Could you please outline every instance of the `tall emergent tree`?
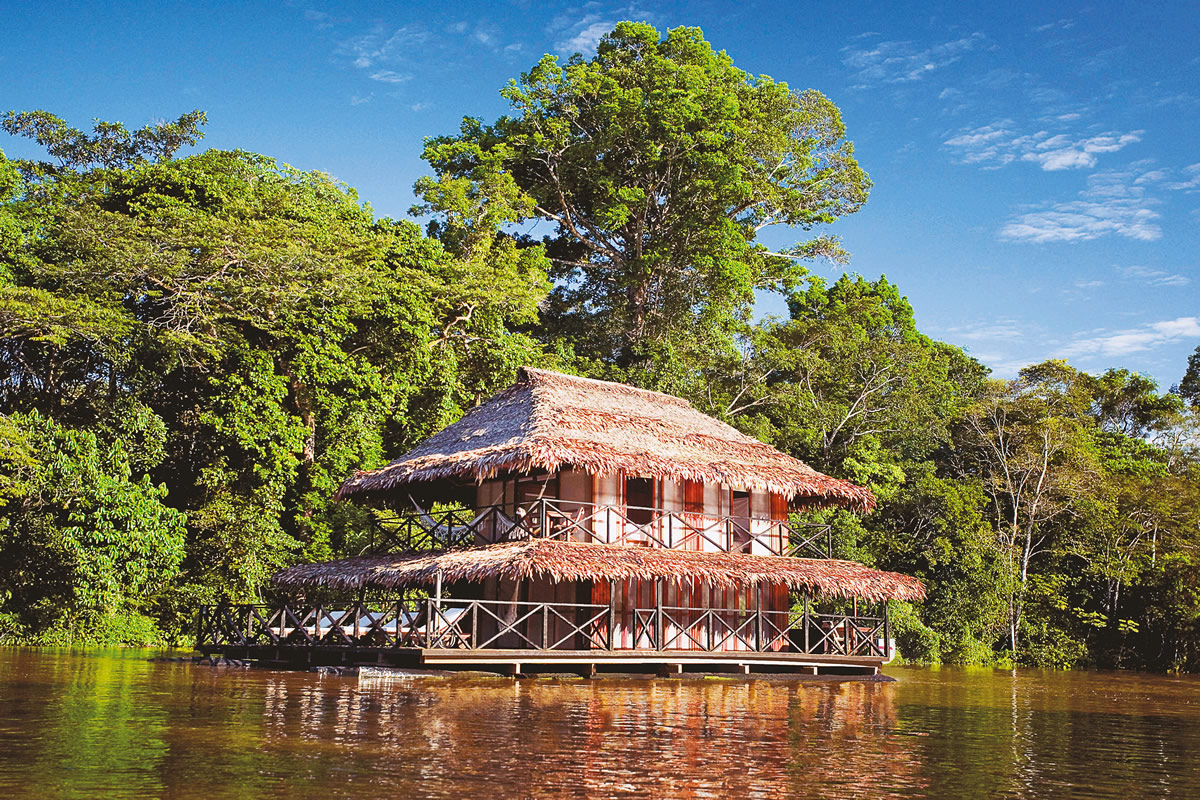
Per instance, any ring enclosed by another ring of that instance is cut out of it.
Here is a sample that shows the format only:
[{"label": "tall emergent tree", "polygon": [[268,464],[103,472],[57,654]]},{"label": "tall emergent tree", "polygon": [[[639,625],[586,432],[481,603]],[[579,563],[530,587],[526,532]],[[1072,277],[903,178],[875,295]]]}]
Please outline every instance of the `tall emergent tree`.
[{"label": "tall emergent tree", "polygon": [[835,239],[820,235],[777,254],[755,241],[759,230],[782,223],[808,230],[858,210],[866,199],[871,182],[855,160],[837,107],[816,90],[798,92],[766,76],[752,76],[734,66],[730,56],[713,50],[698,28],[679,27],[664,36],[649,25],[623,22],[602,39],[593,59],[575,55],[564,65],[549,55],[502,91],[513,111],[491,124],[466,117],[458,135],[429,139],[424,154],[437,176],[420,180],[415,188],[424,202],[413,211],[433,215],[432,231],[442,239],[463,237],[461,231],[478,225],[541,221],[552,228],[545,241],[556,286],[542,316],[545,336],[622,378],[654,366],[670,363],[670,354],[731,347],[738,321],[747,318],[756,289],[793,287],[805,272],[798,262],[811,257],[844,257]]}]

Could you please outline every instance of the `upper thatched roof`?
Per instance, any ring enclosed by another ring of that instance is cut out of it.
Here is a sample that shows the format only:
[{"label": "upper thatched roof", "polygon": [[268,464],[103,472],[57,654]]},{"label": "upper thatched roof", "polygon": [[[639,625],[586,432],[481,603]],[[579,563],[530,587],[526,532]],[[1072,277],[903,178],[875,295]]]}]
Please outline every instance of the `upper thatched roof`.
[{"label": "upper thatched roof", "polygon": [[363,588],[393,590],[408,587],[433,585],[440,570],[445,582],[479,582],[492,577],[511,579],[548,578],[556,582],[639,579],[701,580],[715,587],[742,588],[759,583],[782,584],[826,597],[843,598],[918,600],[925,598],[924,585],[916,578],[870,568],[854,562],[569,542],[547,539],[534,540],[432,554],[411,553],[359,557],[291,567],[273,576],[274,583],[284,589],[325,588],[356,590]]},{"label": "upper thatched roof", "polygon": [[624,473],[635,476],[716,483],[741,489],[777,492],[811,506],[840,506],[868,512],[876,504],[870,490],[825,475],[726,424],[699,412],[683,399],[653,391],[522,366],[517,382],[382,469],[358,472],[338,489],[337,498],[385,491],[412,484],[456,477],[482,481],[504,473],[552,472],[572,466],[594,474]]}]

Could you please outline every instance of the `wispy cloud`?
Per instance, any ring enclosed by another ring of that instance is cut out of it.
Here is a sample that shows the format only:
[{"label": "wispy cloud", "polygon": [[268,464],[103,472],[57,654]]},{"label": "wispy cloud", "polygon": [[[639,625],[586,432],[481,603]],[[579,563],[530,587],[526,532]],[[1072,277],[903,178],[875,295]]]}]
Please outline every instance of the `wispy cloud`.
[{"label": "wispy cloud", "polygon": [[412,76],[408,74],[399,73],[392,70],[380,70],[369,75],[370,79],[384,83],[395,84],[404,83],[411,80]]},{"label": "wispy cloud", "polygon": [[1133,143],[1140,141],[1143,131],[1138,130],[1125,133],[1111,132],[1080,138],[1061,133],[1053,135],[1045,130],[1030,134],[1021,134],[1015,131],[1009,119],[966,130],[947,140],[943,143],[957,152],[959,163],[999,167],[1018,161],[1037,163],[1045,172],[1077,168],[1091,168],[1097,164],[1097,155],[1116,152]]},{"label": "wispy cloud", "polygon": [[1161,238],[1162,232],[1156,221],[1160,215],[1152,208],[1159,203],[1146,193],[1149,171],[1135,167],[1126,170],[1097,173],[1088,177],[1088,187],[1073,201],[1054,204],[1013,217],[1000,229],[999,236],[1004,240],[1038,243],[1087,241],[1109,235],[1115,235],[1142,241],[1152,241]]},{"label": "wispy cloud", "polygon": [[1008,317],[994,320],[944,329],[947,338],[957,341],[1012,341],[1024,338],[1028,326]]},{"label": "wispy cloud", "polygon": [[636,2],[602,2],[598,0],[590,0],[577,7],[565,7],[549,21],[545,31],[554,40],[553,49],[562,56],[569,56],[577,52],[587,55],[594,53],[603,35],[612,31],[619,20],[645,21],[655,25],[657,16],[652,6],[643,8]]},{"label": "wispy cloud", "polygon": [[602,20],[590,23],[578,30],[569,38],[558,41],[554,44],[554,49],[560,53],[568,55],[578,52],[585,54],[594,53],[603,35],[611,31],[615,26],[617,20]]},{"label": "wispy cloud", "polygon": [[1042,33],[1054,30],[1068,30],[1076,26],[1075,20],[1064,18],[1056,21],[1037,26],[1032,29],[1034,33]]},{"label": "wispy cloud", "polygon": [[987,38],[981,33],[974,33],[965,37],[927,47],[908,41],[881,41],[868,46],[849,45],[841,49],[843,64],[855,71],[856,89],[873,85],[903,83],[919,80],[961,59],[964,55],[980,46]]},{"label": "wispy cloud", "polygon": [[1126,279],[1143,283],[1153,286],[1172,287],[1181,287],[1190,284],[1191,280],[1188,276],[1178,273],[1169,273],[1165,271],[1152,269],[1142,266],[1136,265],[1122,268],[1119,273]]},{"label": "wispy cloud", "polygon": [[1185,176],[1180,180],[1172,181],[1164,185],[1164,188],[1175,191],[1200,191],[1200,163],[1196,163],[1188,166],[1183,169]]},{"label": "wispy cloud", "polygon": [[1139,327],[1077,338],[1060,351],[1062,357],[1074,357],[1094,355],[1109,356],[1122,356],[1151,349],[1183,339],[1200,338],[1200,320],[1196,317],[1179,317],[1174,319],[1143,324]]},{"label": "wispy cloud", "polygon": [[349,58],[354,66],[363,69],[369,69],[378,65],[393,65],[404,60],[411,51],[418,49],[428,41],[429,35],[422,27],[414,25],[402,26],[395,28],[377,24],[370,32],[344,40],[338,47],[337,54]]}]

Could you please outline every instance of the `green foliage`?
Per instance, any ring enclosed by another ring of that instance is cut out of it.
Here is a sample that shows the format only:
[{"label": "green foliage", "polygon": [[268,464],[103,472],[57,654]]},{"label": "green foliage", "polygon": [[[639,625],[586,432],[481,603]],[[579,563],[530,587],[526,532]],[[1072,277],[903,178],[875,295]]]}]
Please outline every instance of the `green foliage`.
[{"label": "green foliage", "polygon": [[896,641],[900,661],[931,664],[940,662],[939,635],[933,630],[925,625],[917,611],[910,603],[900,602],[890,602],[888,611],[892,636]]},{"label": "green foliage", "polygon": [[502,91],[513,112],[491,124],[464,118],[459,135],[428,139],[423,155],[437,174],[416,183],[423,203],[413,210],[434,215],[431,231],[444,240],[456,243],[530,217],[547,221],[555,231],[544,242],[555,282],[541,328],[547,341],[564,341],[585,363],[618,368],[607,375],[644,382],[673,356],[701,354],[716,339],[724,351],[731,350],[730,324],[747,317],[756,289],[790,287],[804,274],[796,259],[842,254],[835,242],[823,236],[776,255],[754,241],[759,229],[782,223],[809,230],[860,208],[871,184],[853,157],[837,107],[817,91],[796,92],[766,76],[752,76],[736,68],[727,54],[714,51],[697,28],[675,28],[664,37],[649,25],[623,22],[601,40],[594,58],[571,57],[565,65],[549,55]]},{"label": "green foliage", "polygon": [[[512,112],[491,124],[466,118],[458,135],[427,139],[424,155],[435,173],[416,184],[428,228],[376,217],[349,187],[241,150],[175,155],[201,138],[202,112],[135,131],[101,121],[87,134],[46,112],[9,113],[2,127],[42,144],[50,161],[0,159],[0,642],[143,644],[185,639],[197,603],[260,598],[270,573],[290,563],[356,554],[370,536],[371,512],[330,498],[353,469],[378,467],[512,381],[519,364],[551,365],[667,391],[828,473],[870,486],[880,504],[870,516],[827,510],[809,517],[832,526],[835,555],[921,577],[929,593],[922,605],[892,603],[892,629],[906,660],[1200,671],[1200,349],[1191,357],[1181,384],[1165,395],[1146,377],[1116,369],[1094,377],[1057,360],[1029,366],[1014,381],[994,381],[967,353],[920,333],[910,304],[893,283],[849,274],[831,282],[806,274],[803,259],[846,256],[827,235],[772,254],[756,240],[758,230],[780,222],[807,231],[858,210],[870,189],[835,107],[826,97],[740,71],[697,30],[622,23],[602,41],[594,58],[544,59],[502,91]],[[761,291],[779,291],[788,302],[788,318],[752,322],[752,300]],[[514,232],[530,219],[550,223],[541,243]]]},{"label": "green foliage", "polygon": [[[498,240],[450,251],[408,223],[376,218],[352,191],[319,173],[302,173],[260,155],[218,151],[173,160],[174,148],[191,142],[203,115],[134,133],[100,122],[90,138],[42,112],[7,117],[10,131],[40,140],[60,164],[0,161],[0,233],[0,263],[12,280],[0,284],[0,438],[7,444],[0,471],[0,554],[11,567],[0,581],[9,594],[0,610],[16,609],[25,636],[80,637],[109,623],[152,615],[169,630],[187,625],[194,602],[256,598],[270,573],[298,559],[350,554],[365,540],[369,517],[361,510],[333,507],[330,496],[354,468],[373,467],[458,417],[463,409],[512,381],[517,365],[545,360],[531,338],[513,330],[532,322],[548,287],[542,251]],[[115,623],[110,640],[143,640],[135,623]]]}]

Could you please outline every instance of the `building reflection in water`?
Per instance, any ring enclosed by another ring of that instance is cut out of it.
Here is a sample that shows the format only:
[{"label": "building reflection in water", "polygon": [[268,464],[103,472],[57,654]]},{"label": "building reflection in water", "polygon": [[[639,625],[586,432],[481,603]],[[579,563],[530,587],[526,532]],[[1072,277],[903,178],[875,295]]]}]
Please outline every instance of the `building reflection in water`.
[{"label": "building reflection in water", "polygon": [[687,679],[679,680],[518,681],[456,678],[443,680],[336,681],[337,687],[279,679],[266,686],[264,747],[292,748],[297,738],[336,746],[341,768],[370,777],[370,783],[399,792],[617,796],[627,794],[681,797],[770,797],[836,793],[843,797],[885,797],[892,791],[910,792],[919,786],[911,739],[898,738],[890,685],[863,682],[813,683]]}]

